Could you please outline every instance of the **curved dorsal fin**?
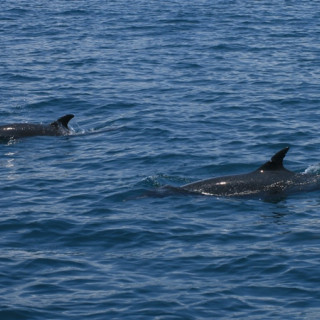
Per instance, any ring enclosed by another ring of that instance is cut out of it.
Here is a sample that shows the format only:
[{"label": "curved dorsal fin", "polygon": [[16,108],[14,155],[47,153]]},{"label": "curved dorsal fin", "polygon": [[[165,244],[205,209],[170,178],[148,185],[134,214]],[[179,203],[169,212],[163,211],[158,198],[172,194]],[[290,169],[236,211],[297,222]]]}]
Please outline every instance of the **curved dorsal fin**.
[{"label": "curved dorsal fin", "polygon": [[51,123],[52,126],[59,127],[57,126],[61,125],[67,129],[68,129],[68,125],[69,121],[75,116],[73,114],[69,114],[67,115],[66,115]]},{"label": "curved dorsal fin", "polygon": [[271,160],[262,165],[258,170],[259,171],[264,170],[262,171],[281,170],[286,170],[283,166],[283,160],[285,156],[289,149],[289,147],[286,147],[275,154],[271,159]]}]

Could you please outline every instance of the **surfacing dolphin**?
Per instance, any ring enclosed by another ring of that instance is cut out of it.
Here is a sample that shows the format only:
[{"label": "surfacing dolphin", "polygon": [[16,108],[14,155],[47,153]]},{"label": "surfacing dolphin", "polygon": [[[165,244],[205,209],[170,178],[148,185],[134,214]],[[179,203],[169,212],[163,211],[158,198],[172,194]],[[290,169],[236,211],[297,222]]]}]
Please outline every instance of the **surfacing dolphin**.
[{"label": "surfacing dolphin", "polygon": [[283,160],[290,147],[286,147],[275,154],[271,159],[256,170],[251,173],[226,176],[208,179],[188,184],[181,187],[181,189],[190,192],[206,195],[230,197],[253,196],[258,196],[265,197],[277,195],[284,195],[301,191],[311,191],[320,189],[320,175],[314,174],[295,173],[288,170],[283,166]]},{"label": "surfacing dolphin", "polygon": [[20,123],[16,123],[0,126],[0,139],[15,139],[24,137],[39,136],[60,136],[69,134],[69,130],[68,125],[69,121],[75,116],[73,114],[69,114],[62,117],[48,125],[38,124]]}]

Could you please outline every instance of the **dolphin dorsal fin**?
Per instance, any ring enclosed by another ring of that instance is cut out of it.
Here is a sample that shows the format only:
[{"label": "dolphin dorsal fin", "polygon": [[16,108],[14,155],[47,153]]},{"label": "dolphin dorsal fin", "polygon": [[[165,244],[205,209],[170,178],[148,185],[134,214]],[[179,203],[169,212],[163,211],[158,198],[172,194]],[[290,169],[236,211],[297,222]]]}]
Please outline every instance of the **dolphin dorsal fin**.
[{"label": "dolphin dorsal fin", "polygon": [[285,156],[289,149],[289,147],[286,147],[275,154],[271,159],[271,160],[262,165],[258,170],[259,171],[263,171],[282,170],[286,170],[283,166],[283,160]]},{"label": "dolphin dorsal fin", "polygon": [[73,114],[70,114],[66,115],[51,123],[51,126],[59,127],[57,126],[61,125],[67,129],[68,129],[68,125],[69,121],[75,116]]}]

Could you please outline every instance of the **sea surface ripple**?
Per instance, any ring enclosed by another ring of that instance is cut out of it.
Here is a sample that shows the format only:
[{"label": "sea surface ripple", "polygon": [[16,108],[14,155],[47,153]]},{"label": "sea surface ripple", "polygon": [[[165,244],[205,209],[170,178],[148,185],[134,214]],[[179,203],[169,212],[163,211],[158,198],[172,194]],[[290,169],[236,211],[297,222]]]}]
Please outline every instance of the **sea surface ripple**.
[{"label": "sea surface ripple", "polygon": [[256,199],[232,199],[157,192],[165,185],[177,186],[215,176],[247,172],[255,169],[283,147],[291,146],[285,161],[286,167],[297,172],[320,171],[319,135],[320,49],[320,7],[317,1],[296,0],[228,1],[148,1],[144,0],[122,1],[3,0],[0,4],[0,124],[20,122],[49,123],[68,113],[76,114],[71,121],[72,134],[64,137],[33,137],[0,144],[0,240],[0,320],[99,319],[320,319],[320,243],[319,192],[303,193],[274,201],[263,201]]}]

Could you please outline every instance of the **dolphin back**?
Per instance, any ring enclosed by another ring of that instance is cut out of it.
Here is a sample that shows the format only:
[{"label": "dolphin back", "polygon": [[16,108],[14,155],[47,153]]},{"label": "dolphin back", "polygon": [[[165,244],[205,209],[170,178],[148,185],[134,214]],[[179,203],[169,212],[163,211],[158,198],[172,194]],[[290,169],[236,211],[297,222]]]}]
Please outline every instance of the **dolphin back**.
[{"label": "dolphin back", "polygon": [[282,170],[286,170],[283,165],[283,160],[287,153],[289,149],[289,147],[287,147],[274,154],[274,156],[270,159],[272,160],[267,161],[267,162],[257,169],[257,171],[269,171]]},{"label": "dolphin back", "polygon": [[75,116],[72,114],[68,114],[64,116],[59,118],[59,119],[51,123],[50,125],[55,127],[57,128],[62,127],[68,130],[69,130],[68,125],[69,121]]},{"label": "dolphin back", "polygon": [[221,196],[231,196],[250,195],[264,193],[275,193],[283,191],[294,184],[301,184],[301,180],[300,176],[284,168],[283,163],[284,158],[290,147],[286,147],[278,152],[268,161],[256,170],[249,173],[227,176],[218,177],[199,181],[182,186],[182,189],[203,194]]},{"label": "dolphin back", "polygon": [[39,124],[21,123],[16,123],[4,125],[0,126],[0,140],[7,140],[21,138],[25,137],[40,136],[57,136],[66,135],[69,133],[68,122],[75,116],[72,114],[68,114],[62,117],[48,125]]}]

